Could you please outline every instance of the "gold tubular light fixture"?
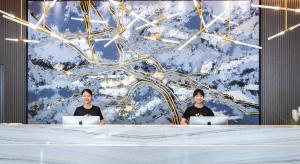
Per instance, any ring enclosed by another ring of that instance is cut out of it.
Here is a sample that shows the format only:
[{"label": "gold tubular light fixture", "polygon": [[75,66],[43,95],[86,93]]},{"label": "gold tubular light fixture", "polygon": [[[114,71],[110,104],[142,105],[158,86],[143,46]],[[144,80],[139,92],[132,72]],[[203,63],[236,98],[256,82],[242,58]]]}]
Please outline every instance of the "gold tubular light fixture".
[{"label": "gold tubular light fixture", "polygon": [[287,12],[290,11],[288,12],[293,12],[300,13],[300,8],[296,9],[288,8],[287,5],[287,0],[284,1],[285,5],[284,7],[278,6],[273,6],[259,5],[251,4],[252,7],[254,7],[266,9],[270,9],[280,11],[278,10],[284,11],[285,16],[284,19],[285,23],[284,21],[284,30],[283,30],[278,33],[268,37],[268,40],[271,40],[278,37],[283,35],[287,32],[294,30],[294,29],[299,27],[300,25],[300,23],[297,24],[290,27],[288,27],[288,19]]}]

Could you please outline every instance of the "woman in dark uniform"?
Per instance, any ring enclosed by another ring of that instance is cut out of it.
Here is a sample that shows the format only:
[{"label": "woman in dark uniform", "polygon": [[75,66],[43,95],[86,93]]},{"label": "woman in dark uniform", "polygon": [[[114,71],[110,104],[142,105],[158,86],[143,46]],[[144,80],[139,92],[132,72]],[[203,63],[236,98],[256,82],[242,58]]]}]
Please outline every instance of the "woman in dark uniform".
[{"label": "woman in dark uniform", "polygon": [[100,124],[102,125],[106,123],[105,119],[104,118],[99,107],[97,106],[92,105],[92,101],[93,95],[92,91],[89,89],[84,89],[81,94],[82,96],[83,101],[83,105],[79,107],[77,107],[74,113],[74,116],[99,116],[100,118]]},{"label": "woman in dark uniform", "polygon": [[204,92],[200,89],[196,89],[193,94],[194,100],[195,100],[195,104],[194,105],[187,108],[182,117],[180,123],[182,125],[188,125],[190,116],[214,116],[214,114],[211,109],[205,106],[204,105]]}]

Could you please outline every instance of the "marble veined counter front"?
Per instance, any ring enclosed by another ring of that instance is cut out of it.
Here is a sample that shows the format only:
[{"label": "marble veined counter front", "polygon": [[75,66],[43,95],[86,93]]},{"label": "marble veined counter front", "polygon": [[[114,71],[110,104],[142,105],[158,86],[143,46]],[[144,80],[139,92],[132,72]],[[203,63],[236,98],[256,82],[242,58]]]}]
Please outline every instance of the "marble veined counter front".
[{"label": "marble veined counter front", "polygon": [[59,164],[70,163],[74,164],[79,163],[98,163],[143,164],[147,163],[156,164],[180,163],[184,164],[199,163],[277,163],[300,163],[300,126],[190,126],[124,125],[86,126],[42,125],[0,125],[0,163],[6,164],[15,163],[52,163]]}]

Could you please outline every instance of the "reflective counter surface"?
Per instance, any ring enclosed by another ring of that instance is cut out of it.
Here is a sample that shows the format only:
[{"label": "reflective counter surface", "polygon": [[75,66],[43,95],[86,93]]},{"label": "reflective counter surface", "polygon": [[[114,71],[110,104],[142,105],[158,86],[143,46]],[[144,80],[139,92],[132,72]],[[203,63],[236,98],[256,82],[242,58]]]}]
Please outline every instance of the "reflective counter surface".
[{"label": "reflective counter surface", "polygon": [[82,126],[48,125],[30,125],[4,124],[0,126],[0,163],[6,164],[15,163],[53,163],[57,164],[70,163],[74,164],[79,163],[98,163],[143,164],[147,163],[155,164],[159,163],[164,164],[219,163],[300,163],[300,126],[189,126],[155,125],[126,125]]}]

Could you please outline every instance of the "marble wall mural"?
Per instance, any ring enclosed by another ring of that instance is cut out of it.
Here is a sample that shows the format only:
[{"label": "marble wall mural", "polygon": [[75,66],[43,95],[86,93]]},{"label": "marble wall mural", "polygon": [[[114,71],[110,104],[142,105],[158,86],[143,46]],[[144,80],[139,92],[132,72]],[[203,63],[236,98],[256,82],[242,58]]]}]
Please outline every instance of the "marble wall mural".
[{"label": "marble wall mural", "polygon": [[[177,123],[187,106],[192,105],[192,93],[195,88],[202,88],[206,94],[206,105],[212,109],[217,116],[232,116],[231,124],[259,124],[259,49],[234,44],[205,35],[198,37],[182,49],[178,51],[179,47],[199,31],[200,19],[192,1],[149,1],[145,2],[137,1],[126,1],[126,6],[150,21],[174,14],[178,15],[160,22],[158,27],[148,26],[136,29],[146,23],[138,18],[123,34],[120,27],[125,27],[136,18],[108,2],[98,1],[92,3],[90,12],[87,12],[89,2],[71,1],[61,1],[56,3],[49,13],[44,24],[46,28],[60,34],[69,41],[63,41],[45,34],[29,29],[27,38],[41,41],[38,43],[28,43],[28,123],[61,123],[62,116],[73,115],[75,108],[82,104],[80,95],[81,89],[90,88],[96,94],[92,103],[100,107],[105,118],[112,124],[168,124]],[[231,36],[236,40],[255,45],[259,44],[259,9],[250,7],[250,3],[258,3],[258,1],[232,1],[232,12],[224,13],[224,18],[230,15],[231,20],[230,31]],[[207,24],[226,9],[228,1],[209,1],[203,3],[203,12],[204,22]],[[42,16],[44,1],[28,1],[28,20],[35,23]],[[219,35],[227,35],[226,21],[218,20],[208,28],[208,33]],[[81,18],[90,14],[92,20],[105,20],[107,24],[79,21],[73,18]],[[161,38],[176,42],[166,42],[150,40],[146,38],[154,35],[158,33]],[[101,40],[113,38],[117,33],[121,33],[120,37],[105,47],[109,40]]]}]

